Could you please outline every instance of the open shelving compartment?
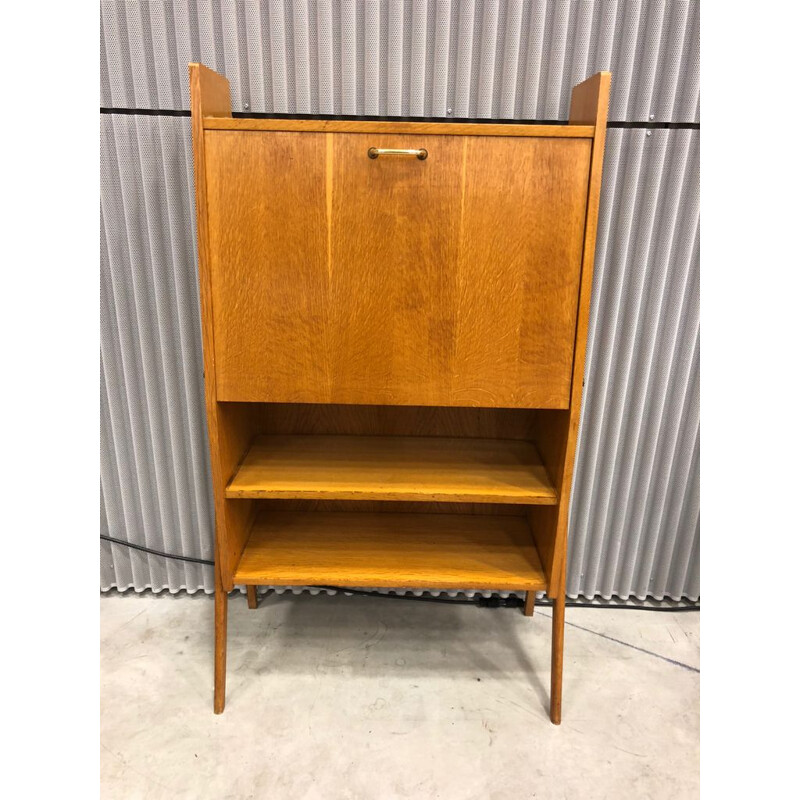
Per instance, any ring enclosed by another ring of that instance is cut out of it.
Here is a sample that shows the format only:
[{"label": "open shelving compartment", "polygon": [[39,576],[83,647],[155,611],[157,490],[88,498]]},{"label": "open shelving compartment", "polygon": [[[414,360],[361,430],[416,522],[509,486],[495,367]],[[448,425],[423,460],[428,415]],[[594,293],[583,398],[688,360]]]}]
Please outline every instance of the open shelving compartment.
[{"label": "open shelving compartment", "polygon": [[358,587],[505,590],[546,590],[546,580],[527,522],[523,517],[499,515],[410,513],[406,512],[284,511],[265,509],[258,512],[234,577],[236,584],[253,585],[312,585]]},{"label": "open shelving compartment", "polygon": [[[471,589],[531,592],[526,614],[533,609],[533,592],[548,590],[548,580],[533,530],[537,507],[556,508],[559,492],[536,443],[537,419],[555,412],[520,409],[493,409],[292,404],[220,403],[221,415],[231,430],[238,430],[242,454],[232,465],[224,502],[247,511],[246,532],[237,562],[231,565],[235,585],[332,585],[354,587]],[[556,544],[540,537],[546,555]]]}]

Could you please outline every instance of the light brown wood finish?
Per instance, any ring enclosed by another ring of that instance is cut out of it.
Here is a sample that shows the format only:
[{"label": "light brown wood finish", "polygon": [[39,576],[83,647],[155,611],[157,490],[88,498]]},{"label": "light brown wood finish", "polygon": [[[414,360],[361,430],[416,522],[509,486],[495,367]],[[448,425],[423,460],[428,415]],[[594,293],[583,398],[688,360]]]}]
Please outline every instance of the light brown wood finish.
[{"label": "light brown wood finish", "polygon": [[342,500],[302,500],[269,499],[257,501],[258,510],[283,511],[374,513],[458,514],[465,515],[495,515],[528,518],[530,506],[517,504],[437,502],[421,501]]},{"label": "light brown wood finish", "polygon": [[[470,405],[453,401],[451,387],[454,358],[455,271],[442,267],[456,263],[462,174],[462,137],[340,134],[333,137],[331,229],[331,303],[336,309],[331,332],[338,346],[331,355],[331,381],[329,401],[409,405]],[[367,149],[374,148],[427,149],[430,157],[425,161],[404,157],[366,158]]]},{"label": "light brown wood finish", "polygon": [[226,490],[227,498],[260,498],[472,502],[524,504],[556,504],[557,497],[534,446],[530,442],[507,440],[404,437],[330,436],[260,436],[252,445]]},{"label": "light brown wood finish", "polygon": [[[553,724],[560,725],[562,716],[562,695],[563,675],[564,645],[565,605],[566,597],[563,589],[555,598],[553,605],[552,626],[551,661],[550,717]],[[565,580],[565,574],[561,575],[561,584],[563,588]],[[565,572],[565,561],[562,568]]]},{"label": "light brown wood finish", "polygon": [[560,502],[559,505],[547,506],[530,506],[526,507],[529,522],[545,573],[548,578],[548,594],[553,598],[559,585],[558,573],[553,570],[557,565],[556,552],[561,546],[557,539],[557,524],[560,511]]},{"label": "light brown wood finish", "polygon": [[215,351],[215,333],[207,200],[207,181],[208,169],[203,129],[203,119],[230,117],[231,112],[229,86],[226,79],[201,64],[190,64],[189,68],[195,172],[200,300],[201,306],[206,409],[209,433],[210,456],[215,505],[215,568],[220,574],[221,584],[226,591],[233,590],[232,575],[252,523],[253,510],[249,504],[230,504],[225,502],[224,489],[244,451],[251,435],[251,425],[246,410],[235,411],[218,405]]},{"label": "light brown wood finish", "polygon": [[325,175],[326,145],[325,134],[215,132],[206,136],[211,252],[218,395],[221,400],[303,400],[295,385],[319,387],[319,395],[308,399],[326,400],[329,376],[329,278]]},{"label": "light brown wood finish", "polygon": [[247,537],[253,518],[252,504],[248,502],[235,504],[225,501],[224,487],[234,470],[249,439],[252,426],[247,412],[222,407],[218,404],[215,359],[212,287],[210,264],[206,177],[207,171],[202,119],[231,116],[229,85],[226,79],[199,64],[190,64],[189,69],[192,116],[192,131],[195,163],[200,297],[201,301],[206,408],[209,433],[212,477],[215,497],[215,674],[214,713],[223,713],[225,702],[228,591],[233,588],[232,576]]},{"label": "light brown wood finish", "polygon": [[248,585],[246,588],[247,600],[249,609],[257,609],[258,605],[258,601],[257,588],[255,585]]},{"label": "light brown wood finish", "polygon": [[525,597],[525,602],[523,612],[525,616],[533,616],[534,612],[535,604],[535,598],[536,594],[535,591],[527,591]]},{"label": "light brown wood finish", "polygon": [[210,118],[204,120],[205,130],[248,131],[264,131],[354,133],[434,135],[498,136],[560,138],[594,138],[594,125],[540,125],[507,123],[419,122],[354,120],[286,119],[233,119]]},{"label": "light brown wood finish", "polygon": [[[339,405],[323,404],[254,404],[258,412],[254,435],[330,435],[443,437],[532,440],[537,411],[529,409],[505,409],[483,408]],[[393,502],[389,508],[384,501],[298,500],[275,500],[258,503],[272,503],[276,510],[368,511],[375,512],[390,510],[394,512],[525,515],[529,506],[487,503]],[[252,404],[232,404],[248,407]]]},{"label": "light brown wood finish", "polygon": [[214,655],[214,713],[219,714],[224,711],[226,696],[226,665],[227,643],[227,623],[228,595],[219,581],[219,573],[217,569],[215,584],[215,614],[214,637],[215,648]]},{"label": "light brown wood finish", "polygon": [[[462,587],[526,591],[526,612],[533,610],[535,590],[545,590],[554,600],[551,677],[551,720],[561,719],[568,508],[580,412],[610,76],[600,73],[574,89],[568,127],[333,120],[231,120],[227,81],[199,65],[191,65],[191,77],[206,394],[217,522],[216,581],[215,711],[223,709],[227,593],[235,581],[253,586],[269,583]],[[315,463],[284,465],[295,473],[282,488],[269,476],[268,496],[326,499],[259,500],[226,496],[226,489],[254,435],[437,436],[431,454],[422,454],[403,488],[393,472],[375,478],[375,463],[347,486],[330,479],[330,452]],[[471,442],[491,437],[538,449],[536,481],[548,487],[548,506],[520,500],[519,483],[499,481],[496,463],[461,495],[456,474],[433,464],[454,436]],[[427,148],[429,159],[366,158],[366,149],[374,147]]]},{"label": "light brown wood finish", "polygon": [[606,127],[610,95],[611,73],[601,72],[573,88],[570,123],[584,124],[589,120],[595,121],[596,131],[592,151],[583,248],[582,269],[574,350],[574,359],[568,423],[563,418],[555,420],[549,434],[552,440],[544,449],[554,454],[555,469],[562,473],[554,476],[561,498],[556,523],[554,556],[551,583],[548,593],[553,598],[565,592],[561,578],[565,573],[569,503],[583,392],[583,383],[596,239]]},{"label": "light brown wood finish", "polygon": [[532,440],[537,412],[531,409],[507,409],[450,407],[311,404],[256,404],[258,433],[278,435],[318,435],[405,436],[513,439]]},{"label": "light brown wood finish", "polygon": [[[234,474],[246,451],[252,438],[254,408],[246,406],[235,408],[223,403],[217,403],[217,414],[218,472],[220,479],[227,483]],[[256,509],[252,503],[245,501],[233,503],[225,499],[224,490],[219,500],[215,491],[215,508],[219,508],[218,517],[221,516],[224,522],[225,535],[221,539],[219,554],[219,561],[223,584],[227,592],[233,590],[233,573],[247,538]]]},{"label": "light brown wood finish", "polygon": [[576,314],[574,299],[580,279],[581,238],[585,222],[586,179],[591,142],[548,139],[529,141],[471,137],[464,140],[465,181],[457,265],[457,300],[453,396],[459,404],[516,407],[563,408],[568,405],[572,366],[572,343]]},{"label": "light brown wood finish", "polygon": [[[543,448],[555,456],[556,469],[562,469],[557,484],[561,500],[553,520],[553,537],[555,542],[548,595],[554,599],[553,615],[551,677],[551,720],[555,725],[561,722],[562,691],[568,516],[575,455],[583,392],[583,381],[591,295],[606,127],[610,97],[611,73],[601,72],[573,88],[570,115],[570,124],[595,123],[595,130],[590,171],[583,250],[582,268],[574,351],[574,361],[568,424],[562,419],[556,421],[549,435],[556,438]],[[538,511],[532,511],[531,525],[540,524]],[[558,432],[559,428],[564,447],[559,449]]]},{"label": "light brown wood finish", "polygon": [[[578,285],[591,141],[583,139],[381,135],[207,131],[208,191],[218,399],[229,401],[564,408],[569,406]],[[399,157],[373,160],[365,156],[370,146],[429,149],[428,160]]]},{"label": "light brown wood finish", "polygon": [[215,499],[215,615],[214,712],[218,714],[224,710],[225,701],[227,625],[227,580],[231,572],[230,543],[244,538],[243,532],[237,530],[238,517],[233,521],[230,531],[227,523],[224,495],[225,474],[221,452],[221,439],[227,436],[226,430],[220,428],[217,411],[214,351],[214,333],[209,262],[208,222],[206,200],[206,171],[203,125],[203,119],[214,116],[230,116],[231,112],[228,80],[199,64],[189,64],[189,73],[192,116],[192,133],[194,154],[199,270],[199,283],[201,306],[206,408],[209,434],[212,477]]},{"label": "light brown wood finish", "polygon": [[[539,410],[534,417],[532,425],[532,437],[535,442],[549,477],[555,487],[561,487],[563,493],[564,462],[566,458],[571,415],[570,410]],[[559,536],[559,517],[564,513],[563,504],[546,508],[531,506],[528,511],[531,526],[540,556],[548,578],[549,590],[552,598],[556,595],[560,587],[559,567],[565,543]]]},{"label": "light brown wood finish", "polygon": [[248,584],[366,586],[415,588],[426,587],[514,590],[543,589],[547,584],[525,519],[517,517],[442,515],[315,513],[287,513],[259,514],[235,575],[236,582]]}]

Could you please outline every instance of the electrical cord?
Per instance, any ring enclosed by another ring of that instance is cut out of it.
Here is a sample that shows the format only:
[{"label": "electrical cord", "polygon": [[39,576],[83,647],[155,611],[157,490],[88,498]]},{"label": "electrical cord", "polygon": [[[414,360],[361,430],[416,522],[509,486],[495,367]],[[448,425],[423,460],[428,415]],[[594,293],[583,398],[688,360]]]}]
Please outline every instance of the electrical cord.
[{"label": "electrical cord", "polygon": [[481,596],[473,598],[445,598],[433,596],[402,595],[386,593],[372,590],[364,590],[345,587],[322,585],[314,585],[309,588],[333,591],[361,596],[377,597],[402,600],[411,600],[449,604],[474,605],[493,608],[502,607],[514,608],[523,606],[524,602],[521,598],[515,597],[503,598],[497,595],[487,598]]},{"label": "electrical cord", "polygon": [[[458,598],[393,594],[376,591],[329,585],[313,585],[308,588],[345,593],[354,595],[386,598],[400,600],[409,600],[450,604],[472,605],[487,608],[519,608],[524,606],[524,601],[521,597],[512,596],[504,598],[496,595],[487,598],[482,596],[462,599]],[[638,610],[675,613],[675,612],[700,611],[700,604],[690,604],[674,607],[571,601],[567,600],[564,606],[572,608],[596,608],[628,610]],[[99,539],[157,556],[210,566],[214,566],[215,561],[167,553],[102,534]],[[537,600],[536,605],[540,607],[552,607],[554,603],[550,600]]]},{"label": "electrical cord", "polygon": [[[630,604],[601,603],[574,601],[566,601],[565,607],[574,608],[594,608],[664,612],[672,613],[681,612],[700,611],[700,603],[688,603],[684,605],[672,607],[668,606],[650,606]],[[537,601],[537,604],[545,607],[551,607],[554,605],[553,601]]]},{"label": "electrical cord", "polygon": [[[314,585],[309,588],[340,592],[349,594],[405,600],[414,600],[454,604],[473,605],[490,608],[521,608],[525,604],[522,598],[515,596],[503,597],[496,595],[487,598],[482,596],[464,599],[424,596],[391,594],[370,590],[360,590],[347,587],[323,585]],[[571,608],[595,608],[673,612],[700,611],[700,604],[688,604],[674,607],[634,605],[630,604],[601,603],[566,600],[565,606]],[[555,603],[551,600],[537,599],[535,603],[536,607],[552,607]]]},{"label": "electrical cord", "polygon": [[172,559],[180,560],[192,563],[214,566],[215,561],[186,556],[167,553],[159,551],[123,540],[117,539],[106,535],[100,534],[100,539],[137,550],[150,554]]}]

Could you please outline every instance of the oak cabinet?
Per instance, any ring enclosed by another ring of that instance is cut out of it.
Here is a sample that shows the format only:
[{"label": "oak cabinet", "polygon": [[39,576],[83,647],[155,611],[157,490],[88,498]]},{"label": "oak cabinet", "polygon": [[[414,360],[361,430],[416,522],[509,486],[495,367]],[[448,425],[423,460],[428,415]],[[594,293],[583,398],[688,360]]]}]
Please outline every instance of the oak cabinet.
[{"label": "oak cabinet", "polygon": [[610,75],[602,72],[574,89],[569,125],[356,120],[232,118],[226,79],[195,63],[190,68],[207,409],[216,507],[216,711],[224,708],[227,591],[245,583],[252,603],[259,584],[505,589],[529,592],[526,613],[532,613],[535,591],[546,591],[555,600],[551,718],[560,721],[567,513],[578,422]]}]

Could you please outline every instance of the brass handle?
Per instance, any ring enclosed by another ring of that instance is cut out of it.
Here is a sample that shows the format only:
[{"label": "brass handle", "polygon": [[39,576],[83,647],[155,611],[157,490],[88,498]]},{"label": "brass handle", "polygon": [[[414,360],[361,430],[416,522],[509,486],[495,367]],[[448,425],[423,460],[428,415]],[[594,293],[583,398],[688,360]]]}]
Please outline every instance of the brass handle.
[{"label": "brass handle", "polygon": [[393,155],[414,156],[420,160],[425,160],[428,156],[428,151],[425,149],[404,149],[382,148],[371,147],[368,150],[367,154],[370,159],[376,159],[382,155]]}]

